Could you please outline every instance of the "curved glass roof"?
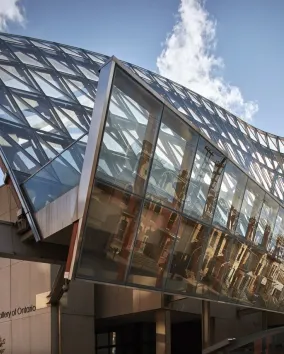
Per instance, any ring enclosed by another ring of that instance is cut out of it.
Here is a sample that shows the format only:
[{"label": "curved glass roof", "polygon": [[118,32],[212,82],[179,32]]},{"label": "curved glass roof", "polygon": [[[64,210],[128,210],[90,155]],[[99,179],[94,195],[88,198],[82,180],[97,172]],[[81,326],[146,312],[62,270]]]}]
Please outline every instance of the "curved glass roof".
[{"label": "curved glass roof", "polygon": [[[23,181],[68,147],[72,143],[88,133],[96,92],[100,66],[108,60],[107,56],[86,50],[52,42],[1,33],[0,38],[0,145],[10,165],[14,169],[19,180]],[[137,75],[146,82],[166,100],[182,113],[244,171],[264,188],[282,202],[284,191],[283,177],[284,173],[284,138],[263,131],[254,127],[198,94],[174,82],[147,70],[128,63],[124,63]]]}]

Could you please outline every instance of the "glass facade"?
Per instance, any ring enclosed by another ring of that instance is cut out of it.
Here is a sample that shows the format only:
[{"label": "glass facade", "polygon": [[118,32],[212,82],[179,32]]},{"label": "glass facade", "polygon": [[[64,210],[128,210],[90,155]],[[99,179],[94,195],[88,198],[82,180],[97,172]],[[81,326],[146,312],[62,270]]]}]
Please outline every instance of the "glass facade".
[{"label": "glass facade", "polygon": [[[97,281],[147,288],[270,309],[284,312],[284,211],[283,207],[284,183],[284,139],[255,128],[199,95],[163,77],[125,62],[129,74],[117,64],[113,80],[96,170],[78,264],[76,270],[77,277]],[[97,92],[100,67],[110,58],[100,54],[60,44],[23,37],[0,34],[0,148],[10,171],[13,171],[33,211],[37,211],[80,183],[94,103]],[[155,91],[158,95],[154,95],[146,87]]]},{"label": "glass facade", "polygon": [[76,277],[93,281],[125,285],[135,287],[159,290],[167,293],[178,294],[280,311],[284,311],[284,267],[282,261],[282,244],[284,221],[284,212],[277,202],[225,155],[173,110],[153,95],[117,64],[116,65],[98,158],[98,163],[86,218],[86,225],[83,231],[82,245],[76,270]]}]

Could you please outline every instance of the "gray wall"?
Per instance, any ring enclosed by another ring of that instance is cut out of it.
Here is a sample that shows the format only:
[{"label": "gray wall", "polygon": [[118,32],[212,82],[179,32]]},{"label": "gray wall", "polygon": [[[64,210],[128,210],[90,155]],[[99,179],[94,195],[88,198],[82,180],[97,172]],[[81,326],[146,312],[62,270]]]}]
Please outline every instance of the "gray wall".
[{"label": "gray wall", "polygon": [[[12,311],[19,308],[23,308],[27,306],[36,306],[36,295],[50,290],[50,266],[45,264],[17,261],[6,259],[0,259],[0,282],[1,286],[0,295],[0,313]],[[5,350],[5,354],[47,354],[51,353],[51,325],[50,308],[46,307],[29,313],[17,314],[8,318],[0,318],[0,337],[6,341],[3,347]]]}]

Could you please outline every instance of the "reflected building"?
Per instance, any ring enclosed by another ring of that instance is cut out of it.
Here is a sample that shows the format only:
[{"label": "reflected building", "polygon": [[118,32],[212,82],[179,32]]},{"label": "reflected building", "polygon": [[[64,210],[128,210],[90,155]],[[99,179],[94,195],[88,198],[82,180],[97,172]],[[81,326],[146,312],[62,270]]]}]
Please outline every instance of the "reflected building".
[{"label": "reflected building", "polygon": [[[10,185],[17,198],[27,225],[28,240],[38,244],[50,243],[67,247],[68,255],[63,279],[65,286],[79,280],[87,281],[99,291],[112,284],[118,295],[126,289],[135,294],[158,294],[162,297],[181,298],[216,302],[262,310],[284,313],[284,138],[257,129],[204,97],[170,80],[150,71],[105,55],[57,43],[4,34],[0,35],[0,157],[6,183]],[[115,352],[117,338],[113,331],[108,330],[106,341],[109,347],[99,345],[98,353]]]}]

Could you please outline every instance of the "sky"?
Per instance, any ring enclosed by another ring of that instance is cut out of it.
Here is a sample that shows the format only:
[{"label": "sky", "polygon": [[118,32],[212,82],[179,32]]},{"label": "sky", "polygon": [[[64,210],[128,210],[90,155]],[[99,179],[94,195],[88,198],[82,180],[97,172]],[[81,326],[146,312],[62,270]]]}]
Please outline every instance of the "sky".
[{"label": "sky", "polygon": [[11,33],[35,37],[72,45],[110,55],[114,55],[121,59],[154,71],[182,84],[212,100],[260,129],[279,135],[284,137],[284,123],[282,106],[284,90],[284,47],[283,43],[284,23],[284,0],[206,0],[110,0],[106,1],[92,0],[0,0],[0,30]]}]

